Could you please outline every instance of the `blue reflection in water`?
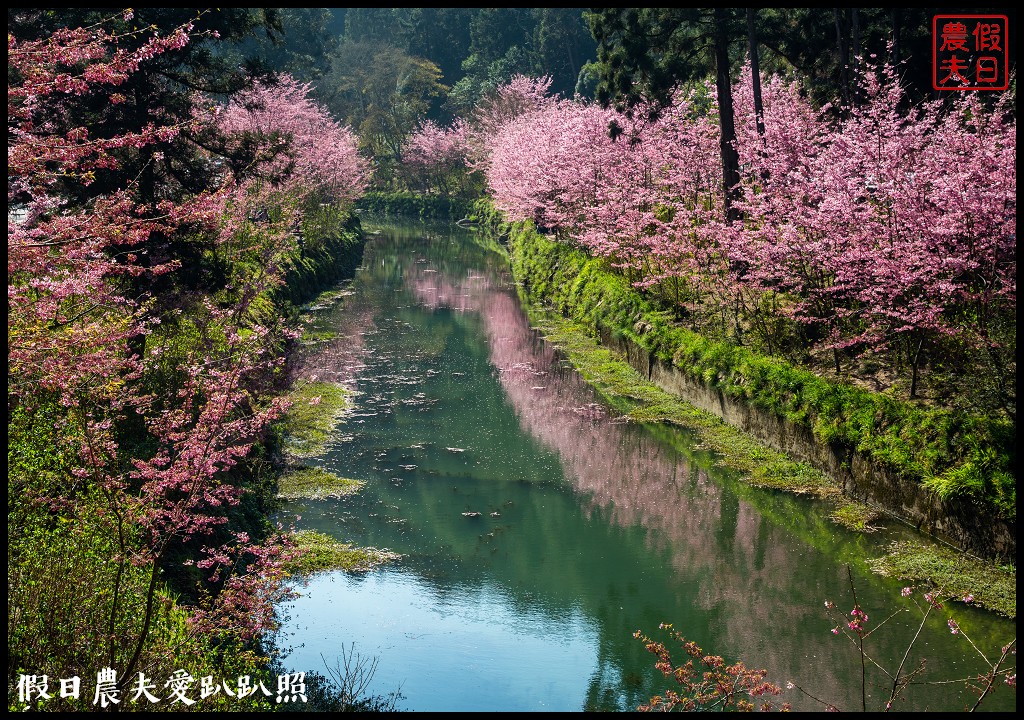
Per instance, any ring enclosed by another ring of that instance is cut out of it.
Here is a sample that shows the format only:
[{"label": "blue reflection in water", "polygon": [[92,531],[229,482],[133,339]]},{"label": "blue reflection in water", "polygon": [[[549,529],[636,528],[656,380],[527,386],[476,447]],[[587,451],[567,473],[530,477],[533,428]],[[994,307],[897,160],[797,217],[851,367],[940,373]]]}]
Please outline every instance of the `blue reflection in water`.
[{"label": "blue reflection in water", "polygon": [[404,698],[398,706],[428,711],[471,711],[489,707],[512,711],[579,711],[579,699],[585,696],[589,679],[597,668],[597,629],[579,610],[552,614],[542,607],[524,609],[495,585],[451,587],[442,595],[415,575],[398,569],[387,569],[358,578],[335,572],[314,578],[298,600],[290,604],[286,612],[297,619],[293,627],[307,639],[287,657],[291,666],[324,670],[324,657],[332,668],[342,646],[353,642],[356,653],[379,658],[372,691],[383,694],[400,687]]}]

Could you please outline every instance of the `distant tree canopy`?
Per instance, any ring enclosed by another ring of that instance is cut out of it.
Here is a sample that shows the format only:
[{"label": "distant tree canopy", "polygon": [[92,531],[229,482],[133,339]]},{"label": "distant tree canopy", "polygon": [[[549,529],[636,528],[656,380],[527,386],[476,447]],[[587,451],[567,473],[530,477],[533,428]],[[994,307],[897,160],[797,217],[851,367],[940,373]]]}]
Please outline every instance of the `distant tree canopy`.
[{"label": "distant tree canopy", "polygon": [[317,82],[330,72],[333,55],[340,41],[340,33],[335,26],[335,15],[330,8],[278,8],[276,14],[276,28],[279,32],[254,34],[239,48],[244,55],[259,55],[266,66],[277,72],[287,73],[299,81]]},{"label": "distant tree canopy", "polygon": [[354,128],[359,135],[362,148],[383,163],[400,160],[404,141],[428,114],[435,99],[444,97],[448,88],[441,83],[441,71],[432,61],[409,54],[398,47],[368,41],[357,43],[343,43],[335,54],[333,71],[321,82],[320,93],[337,117]]},{"label": "distant tree canopy", "polygon": [[595,57],[595,43],[584,21],[582,8],[350,8],[343,11],[344,25],[343,43],[378,43],[396,47],[413,56],[429,59],[441,70],[441,81],[451,89],[446,103],[436,102],[430,119],[446,121],[453,115],[468,112],[480,98],[517,74],[552,75],[552,91],[571,96],[576,89],[580,70]]},{"label": "distant tree canopy", "polygon": [[[932,95],[932,18],[938,14],[1005,14],[1013,28],[1017,12],[1011,8],[758,8],[753,16],[758,51],[765,72],[794,71],[803,81],[807,91],[818,105],[837,99],[855,101],[851,81],[862,58],[901,63],[901,78],[911,101]],[[706,46],[695,29],[701,17],[707,17],[712,8],[604,8],[587,11],[585,17],[598,43],[598,69],[605,98],[634,96],[642,90],[650,100],[662,97],[674,84],[687,81],[707,67]],[[748,50],[743,9],[733,8],[725,10],[730,24],[730,62],[734,75]],[[1008,57],[1015,68],[1016,35],[1008,37]],[[639,80],[639,87],[629,81]]]}]

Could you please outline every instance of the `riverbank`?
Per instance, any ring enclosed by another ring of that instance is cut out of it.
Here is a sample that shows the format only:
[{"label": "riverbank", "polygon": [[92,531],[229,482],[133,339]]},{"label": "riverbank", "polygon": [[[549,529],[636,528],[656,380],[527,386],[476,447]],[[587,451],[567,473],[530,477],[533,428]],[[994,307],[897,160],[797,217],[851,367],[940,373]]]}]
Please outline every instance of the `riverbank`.
[{"label": "riverbank", "polygon": [[[367,238],[357,215],[337,212],[334,208],[321,208],[320,212],[307,218],[304,230],[306,237],[301,251],[286,260],[285,284],[274,294],[275,306],[301,331],[296,346],[290,350],[289,365],[294,365],[296,354],[334,339],[334,332],[318,326],[315,315],[344,302],[346,294],[338,285],[350,280],[361,263]],[[351,408],[351,393],[339,383],[307,377],[291,372],[286,396],[290,406],[284,417],[275,423],[271,446],[275,458],[276,500],[286,502],[343,497],[357,492],[364,486],[362,481],[346,478],[307,462],[324,451],[328,441]],[[337,542],[322,533],[306,531],[294,534],[292,539],[301,556],[287,568],[292,575],[305,577],[318,572],[337,569],[353,572],[363,572],[395,559],[397,555],[389,551]]]},{"label": "riverbank", "polygon": [[359,210],[385,217],[413,218],[417,217],[422,220],[437,219],[456,221],[467,216],[472,210],[474,201],[463,198],[435,195],[425,195],[409,192],[389,192],[369,191],[360,198],[356,205]]},{"label": "riverbank", "polygon": [[[886,513],[923,530],[924,544],[894,547],[890,557],[877,560],[875,571],[943,588],[949,595],[985,595],[984,607],[1015,618],[1015,526],[991,511],[980,514],[976,503],[942,501],[930,495],[905,473],[873,464],[869,441],[850,448],[821,430],[840,424],[844,418],[827,418],[797,406],[801,390],[810,395],[807,381],[803,388],[787,387],[788,399],[773,382],[778,378],[758,367],[755,359],[741,357],[737,367],[704,368],[678,339],[685,332],[672,327],[619,277],[582,252],[542,236],[529,223],[507,227],[513,271],[532,322],[565,351],[570,360],[613,406],[635,419],[670,422],[695,430],[724,464],[747,474],[751,483],[832,499],[832,517],[846,526],[869,532],[875,520]],[[874,437],[876,447],[888,441],[891,456],[911,456],[922,451],[904,442],[904,447],[892,447],[902,436],[891,431]],[[914,496],[913,502],[892,503],[892,497]],[[951,541],[970,552],[949,552]],[[691,348],[701,340],[687,337]],[[836,449],[846,454],[836,462]]]}]

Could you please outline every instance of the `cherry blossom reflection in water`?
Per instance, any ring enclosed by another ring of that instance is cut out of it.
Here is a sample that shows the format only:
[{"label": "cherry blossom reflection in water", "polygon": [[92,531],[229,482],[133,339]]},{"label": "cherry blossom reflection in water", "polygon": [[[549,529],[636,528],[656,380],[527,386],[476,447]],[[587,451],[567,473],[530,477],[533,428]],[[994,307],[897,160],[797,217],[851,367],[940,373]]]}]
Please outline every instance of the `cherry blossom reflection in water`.
[{"label": "cherry blossom reflection in water", "polygon": [[[596,400],[595,392],[529,324],[516,293],[498,278],[475,275],[447,277],[418,266],[406,278],[421,303],[428,308],[448,307],[481,315],[492,364],[523,429],[559,455],[565,477],[591,512],[623,527],[643,526],[653,550],[669,552],[671,564],[664,572],[676,574],[680,583],[697,583],[698,616],[714,619],[719,646],[713,650],[764,668],[779,682],[796,678],[807,691],[856,708],[858,685],[850,682],[848,671],[857,656],[825,629],[820,608],[823,598],[843,596],[850,589],[845,566],[814,564],[819,572],[810,572],[804,558],[816,552],[782,525],[708,476],[715,471],[707,454],[692,450],[686,455],[647,428],[625,421]],[[764,506],[816,518],[800,522],[829,524],[809,502],[785,497]],[[875,640],[884,648],[877,655],[897,662],[910,638],[898,633]],[[944,659],[950,668],[962,662],[963,652]],[[883,596],[876,601],[891,608],[892,599]],[[788,698],[799,707],[803,698]],[[679,618],[665,617],[664,622],[679,622]],[[872,591],[866,586],[859,589],[866,596]]]},{"label": "cherry blossom reflection in water", "polygon": [[[821,601],[843,599],[847,590],[845,562],[854,562],[862,605],[890,603],[888,584],[868,577],[856,562],[865,551],[862,540],[835,530],[804,500],[741,488],[677,429],[631,423],[606,410],[591,388],[530,328],[502,265],[480,252],[480,245],[453,237],[397,239],[385,233],[375,243],[355,296],[337,318],[339,339],[303,366],[364,388],[356,421],[343,430],[354,438],[329,459],[345,473],[358,471],[369,482],[360,497],[305,507],[302,522],[345,538],[402,549],[404,561],[359,578],[333,574],[318,577],[292,610],[302,646],[292,657],[307,670],[320,667],[319,651],[331,659],[338,643],[357,641],[357,649],[381,657],[374,692],[387,693],[402,683],[410,709],[465,710],[628,708],[664,688],[650,658],[630,635],[637,628],[652,635],[660,621],[671,622],[710,651],[766,669],[774,682],[793,680],[842,707],[859,707],[858,687],[848,679],[856,655],[830,632]],[[949,631],[926,640],[944,661],[952,656]],[[881,639],[878,657],[898,657],[906,638]],[[800,710],[816,706],[789,697]]]}]

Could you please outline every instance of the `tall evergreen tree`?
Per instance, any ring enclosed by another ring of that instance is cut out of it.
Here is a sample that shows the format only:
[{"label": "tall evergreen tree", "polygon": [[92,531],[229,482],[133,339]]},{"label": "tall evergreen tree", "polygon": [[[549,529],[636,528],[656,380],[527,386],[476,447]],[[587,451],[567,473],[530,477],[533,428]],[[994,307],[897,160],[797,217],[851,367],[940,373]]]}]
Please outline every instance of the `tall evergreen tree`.
[{"label": "tall evergreen tree", "polygon": [[613,104],[628,113],[642,111],[652,120],[658,117],[671,102],[676,89],[688,81],[700,79],[713,69],[718,96],[722,175],[727,213],[730,220],[739,218],[734,206],[739,175],[731,94],[730,51],[734,39],[740,37],[737,13],[732,9],[662,8],[604,8],[588,12],[587,18],[598,45],[598,65],[602,78],[597,90],[598,100],[605,106]]}]

